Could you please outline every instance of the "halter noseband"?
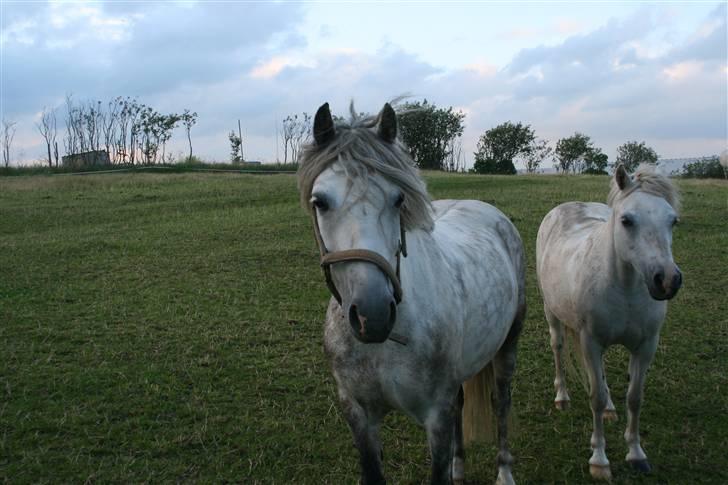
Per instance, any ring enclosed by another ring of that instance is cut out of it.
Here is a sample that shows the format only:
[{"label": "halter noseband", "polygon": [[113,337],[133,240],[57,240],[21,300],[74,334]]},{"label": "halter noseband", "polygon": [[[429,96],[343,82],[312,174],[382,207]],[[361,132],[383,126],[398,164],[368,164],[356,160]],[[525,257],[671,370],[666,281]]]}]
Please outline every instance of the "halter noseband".
[{"label": "halter noseband", "polygon": [[337,301],[341,306],[342,298],[333,281],[330,266],[335,263],[355,261],[363,261],[371,263],[378,267],[389,279],[393,287],[395,300],[398,305],[402,299],[402,290],[400,278],[400,256],[407,257],[406,241],[404,225],[400,217],[400,236],[399,247],[396,254],[397,261],[395,270],[382,255],[373,251],[364,249],[351,249],[333,252],[329,252],[325,245],[320,232],[316,208],[311,207],[315,237],[320,251],[320,262],[328,288]]}]

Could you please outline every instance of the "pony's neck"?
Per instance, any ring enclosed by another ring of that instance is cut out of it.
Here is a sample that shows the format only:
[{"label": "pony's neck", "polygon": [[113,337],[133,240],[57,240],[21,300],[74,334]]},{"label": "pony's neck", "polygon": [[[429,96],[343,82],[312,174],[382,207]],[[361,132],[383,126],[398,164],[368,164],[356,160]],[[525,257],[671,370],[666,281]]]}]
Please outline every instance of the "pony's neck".
[{"label": "pony's neck", "polygon": [[631,264],[621,259],[615,248],[614,237],[615,227],[617,223],[613,210],[608,220],[601,228],[599,236],[603,243],[601,246],[605,248],[604,259],[605,269],[612,278],[620,283],[623,288],[627,289],[639,284],[639,276],[637,272]]}]

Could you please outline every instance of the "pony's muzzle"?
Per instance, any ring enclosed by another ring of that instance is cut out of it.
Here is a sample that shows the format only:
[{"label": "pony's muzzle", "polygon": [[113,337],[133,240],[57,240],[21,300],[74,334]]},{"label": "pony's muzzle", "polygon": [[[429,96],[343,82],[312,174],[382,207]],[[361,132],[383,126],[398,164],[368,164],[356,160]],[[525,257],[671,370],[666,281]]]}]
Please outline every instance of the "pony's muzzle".
[{"label": "pony's muzzle", "polygon": [[349,308],[348,315],[350,324],[355,335],[358,340],[364,343],[381,343],[387,340],[395,323],[397,307],[395,301],[391,300],[389,304],[371,305],[352,303]]},{"label": "pony's muzzle", "polygon": [[675,296],[682,285],[682,276],[678,267],[674,266],[673,270],[667,274],[661,270],[658,270],[653,276],[652,283],[649,287],[649,290],[652,297],[657,300],[667,300],[672,298]]}]

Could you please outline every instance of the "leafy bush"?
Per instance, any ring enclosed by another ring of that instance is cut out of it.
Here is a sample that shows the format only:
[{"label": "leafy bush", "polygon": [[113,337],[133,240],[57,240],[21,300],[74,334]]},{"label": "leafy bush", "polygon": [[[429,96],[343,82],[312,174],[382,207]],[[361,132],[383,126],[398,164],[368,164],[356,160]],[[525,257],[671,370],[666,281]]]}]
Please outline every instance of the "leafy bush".
[{"label": "leafy bush", "polygon": [[724,178],[725,176],[724,171],[720,164],[717,156],[712,157],[708,157],[685,165],[681,174],[682,176],[692,178]]}]

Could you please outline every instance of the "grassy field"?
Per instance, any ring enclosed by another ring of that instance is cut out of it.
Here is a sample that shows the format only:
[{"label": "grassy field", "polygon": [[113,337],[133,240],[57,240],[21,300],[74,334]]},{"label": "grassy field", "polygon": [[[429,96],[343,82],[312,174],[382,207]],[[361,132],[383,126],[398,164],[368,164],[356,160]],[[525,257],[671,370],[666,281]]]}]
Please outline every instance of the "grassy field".
[{"label": "grassy field", "polygon": [[[16,483],[144,482],[357,483],[358,458],[336,403],[334,383],[322,350],[322,322],[328,295],[319,267],[309,219],[298,206],[294,177],[217,174],[128,174],[75,177],[47,176],[0,178],[0,481]],[[626,353],[616,348],[607,355],[607,371],[621,421],[607,425],[607,442],[616,483],[728,483],[728,193],[726,182],[681,181],[684,209],[674,242],[675,258],[684,273],[685,285],[670,307],[659,350],[648,377],[642,424],[643,445],[655,470],[648,478],[634,475],[623,461],[626,448],[623,442]],[[566,414],[553,410],[552,359],[534,271],[536,231],[547,210],[566,200],[605,200],[608,180],[604,177],[496,177],[426,174],[434,198],[473,198],[493,203],[512,218],[524,239],[528,257],[528,318],[521,341],[513,398],[518,428],[511,444],[517,460],[513,474],[519,483],[587,483],[591,416],[585,393],[572,381],[572,409]],[[415,484],[429,480],[425,433],[400,414],[391,414],[383,429],[385,471],[391,484]],[[492,483],[496,475],[494,445],[477,444],[468,451],[468,483]]]}]

